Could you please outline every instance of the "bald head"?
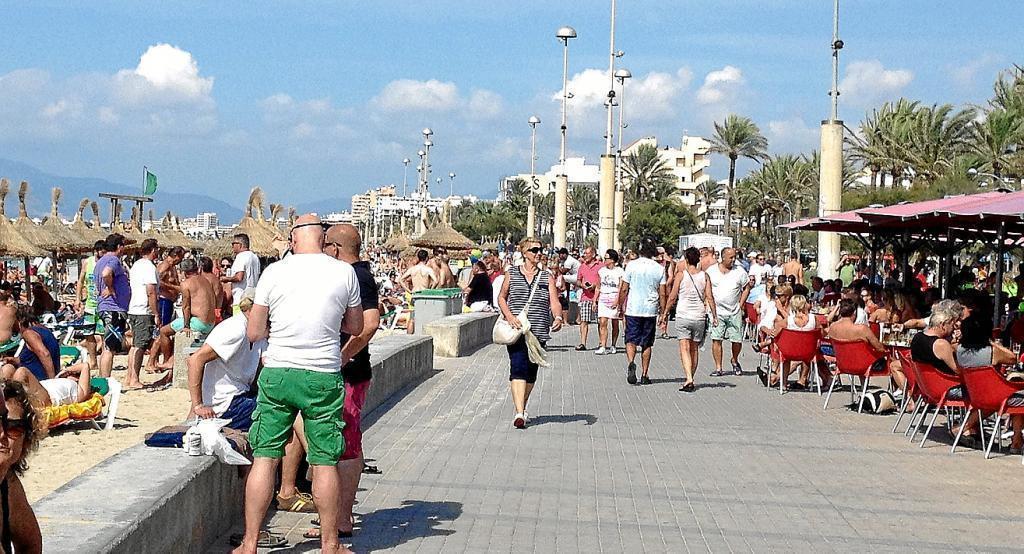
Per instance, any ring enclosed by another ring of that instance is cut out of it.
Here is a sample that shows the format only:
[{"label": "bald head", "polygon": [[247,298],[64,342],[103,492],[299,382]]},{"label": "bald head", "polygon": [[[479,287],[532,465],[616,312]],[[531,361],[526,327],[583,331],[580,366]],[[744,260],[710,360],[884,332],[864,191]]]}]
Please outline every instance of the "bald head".
[{"label": "bald head", "polygon": [[316,214],[305,214],[296,219],[295,223],[292,228],[290,236],[293,253],[300,254],[321,253],[323,249],[324,239],[324,235],[320,219]]},{"label": "bald head", "polygon": [[326,237],[326,244],[333,244],[337,246],[338,250],[337,257],[342,260],[351,263],[359,260],[359,255],[361,248],[361,238],[357,228],[350,224],[339,224],[331,227],[327,230]]}]

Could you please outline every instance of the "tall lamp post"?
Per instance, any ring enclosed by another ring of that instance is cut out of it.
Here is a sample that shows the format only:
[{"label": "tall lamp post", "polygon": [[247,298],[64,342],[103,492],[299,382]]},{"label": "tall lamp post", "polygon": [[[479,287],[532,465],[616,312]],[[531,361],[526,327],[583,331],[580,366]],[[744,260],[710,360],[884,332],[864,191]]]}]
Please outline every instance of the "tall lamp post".
[{"label": "tall lamp post", "polygon": [[426,231],[427,211],[426,200],[429,196],[429,188],[431,168],[429,161],[430,148],[434,145],[431,139],[433,133],[430,128],[424,128],[421,133],[424,137],[423,176],[423,183],[422,198],[423,204],[420,211],[420,219],[423,233]]},{"label": "tall lamp post", "polygon": [[[839,0],[834,0],[833,21],[833,34],[831,46],[832,64],[832,87],[829,93],[831,100],[830,118],[821,123],[821,151],[819,172],[820,178],[818,216],[823,218],[833,215],[840,210],[843,158],[843,142],[844,126],[838,115],[838,94],[839,52],[845,44],[839,38]],[[835,278],[840,248],[840,238],[837,233],[818,233],[818,272],[824,278]]]},{"label": "tall lamp post", "polygon": [[405,233],[405,221],[406,217],[405,210],[405,204],[408,200],[407,186],[408,184],[408,167],[411,162],[410,158],[404,158],[402,162],[404,166],[403,191],[402,209],[400,219],[400,229],[403,234]]},{"label": "tall lamp post", "polygon": [[620,82],[618,134],[617,138],[618,142],[615,160],[615,198],[613,228],[613,240],[614,248],[618,250],[622,248],[619,226],[623,223],[624,213],[624,186],[622,182],[622,140],[623,130],[626,126],[623,121],[625,81],[633,76],[628,69],[622,68],[615,72],[615,78]]},{"label": "tall lamp post", "polygon": [[600,160],[599,193],[599,228],[598,243],[599,251],[603,252],[613,247],[614,237],[615,181],[615,159],[612,152],[613,108],[615,97],[615,59],[623,54],[615,50],[615,28],[616,0],[611,0],[609,67],[608,73],[609,83],[609,90],[605,104],[607,113],[605,139],[605,151]]},{"label": "tall lamp post", "polygon": [[566,116],[566,107],[569,96],[567,89],[568,55],[568,41],[577,37],[577,32],[571,27],[565,26],[556,30],[556,37],[563,42],[563,67],[561,119],[560,163],[560,174],[556,176],[555,195],[555,208],[553,228],[553,244],[557,249],[566,246],[568,181],[565,166],[566,133],[567,129]]},{"label": "tall lamp post", "polygon": [[453,191],[454,189],[454,180],[456,176],[455,172],[451,172],[448,174],[450,181],[450,191],[449,198],[453,197],[454,195]]},{"label": "tall lamp post", "polygon": [[528,122],[531,128],[531,155],[530,182],[528,188],[529,200],[526,230],[526,236],[531,237],[535,237],[536,225],[536,209],[534,201],[537,185],[537,180],[535,171],[536,151],[536,126],[541,123],[540,118],[534,115],[529,118]]},{"label": "tall lamp post", "polygon": [[418,172],[417,181],[417,201],[412,205],[413,215],[416,219],[416,223],[414,227],[417,236],[423,233],[422,219],[420,216],[420,209],[424,201],[424,191],[425,187],[424,183],[425,179],[424,175],[426,166],[425,160],[426,152],[422,149],[417,152],[420,162],[417,168]]}]

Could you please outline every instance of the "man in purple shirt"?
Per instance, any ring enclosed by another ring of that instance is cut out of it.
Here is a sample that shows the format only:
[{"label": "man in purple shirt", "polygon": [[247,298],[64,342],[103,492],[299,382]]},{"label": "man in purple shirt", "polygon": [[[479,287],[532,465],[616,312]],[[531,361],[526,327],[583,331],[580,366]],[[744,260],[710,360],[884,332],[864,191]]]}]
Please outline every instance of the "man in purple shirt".
[{"label": "man in purple shirt", "polygon": [[124,255],[126,239],[122,234],[113,233],[106,238],[106,254],[97,261],[94,271],[94,276],[97,292],[97,313],[105,328],[103,352],[99,359],[99,372],[102,377],[111,377],[114,353],[124,353],[124,337],[126,326],[126,315],[131,295],[129,278],[119,258]]}]

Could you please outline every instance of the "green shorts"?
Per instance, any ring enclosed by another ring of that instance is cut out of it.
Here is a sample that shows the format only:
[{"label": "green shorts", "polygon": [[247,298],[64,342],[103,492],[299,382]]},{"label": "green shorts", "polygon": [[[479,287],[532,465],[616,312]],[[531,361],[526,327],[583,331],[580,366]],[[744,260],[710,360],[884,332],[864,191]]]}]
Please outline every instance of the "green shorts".
[{"label": "green shorts", "polygon": [[249,439],[255,457],[282,458],[297,414],[302,413],[306,440],[308,444],[307,460],[310,465],[336,465],[345,449],[343,436],[344,382],[340,372],[325,373],[293,368],[280,368],[264,367],[259,376],[257,402],[249,432]]},{"label": "green shorts", "polygon": [[742,315],[738,313],[730,316],[718,315],[718,325],[711,326],[709,332],[709,338],[713,341],[727,341],[737,343],[742,341]]},{"label": "green shorts", "polygon": [[[202,335],[207,335],[213,330],[214,325],[206,323],[194,316],[190,318],[189,327],[191,330]],[[184,322],[182,317],[178,317],[169,324],[172,329],[176,332],[180,332],[184,327]]]},{"label": "green shorts", "polygon": [[95,313],[90,313],[86,312],[83,316],[83,323],[87,325],[92,325],[91,334],[102,336],[105,334],[105,328],[102,319]]}]

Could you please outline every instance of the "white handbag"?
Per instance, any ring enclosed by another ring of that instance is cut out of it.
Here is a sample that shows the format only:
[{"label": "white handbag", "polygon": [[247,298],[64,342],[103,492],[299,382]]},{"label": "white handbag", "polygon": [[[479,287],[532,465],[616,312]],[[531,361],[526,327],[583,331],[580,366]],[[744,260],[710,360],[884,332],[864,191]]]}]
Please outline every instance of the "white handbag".
[{"label": "white handbag", "polygon": [[527,316],[529,307],[540,280],[541,274],[538,268],[538,273],[535,277],[531,291],[525,306],[518,315],[517,318],[521,324],[521,328],[515,328],[500,314],[494,325],[492,332],[492,342],[496,344],[511,345],[519,341],[523,334],[530,329],[530,324]]}]

